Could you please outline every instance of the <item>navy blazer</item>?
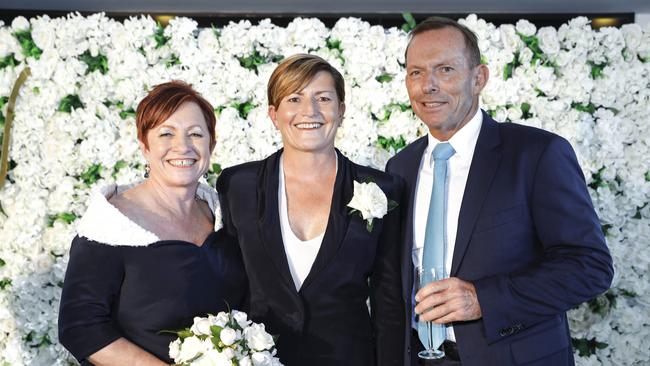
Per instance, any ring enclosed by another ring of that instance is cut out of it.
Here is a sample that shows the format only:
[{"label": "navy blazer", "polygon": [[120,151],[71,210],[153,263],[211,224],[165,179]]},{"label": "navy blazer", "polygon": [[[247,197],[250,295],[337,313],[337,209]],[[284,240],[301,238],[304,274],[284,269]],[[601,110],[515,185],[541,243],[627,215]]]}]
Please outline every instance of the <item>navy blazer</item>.
[{"label": "navy blazer", "polygon": [[[353,181],[373,180],[394,202],[400,199],[402,184],[400,179],[380,171],[354,164],[337,151],[338,166],[329,218],[321,247],[311,269],[300,290],[296,290],[290,272],[283,244],[278,209],[279,161],[282,150],[261,161],[252,162],[225,169],[220,175],[217,186],[222,207],[225,230],[239,243],[250,283],[250,316],[256,321],[264,323],[271,334],[278,335],[277,347],[280,360],[287,366],[376,365],[402,365],[404,325],[400,267],[400,209],[394,209],[383,218],[375,221],[372,232],[367,231],[365,222],[357,215],[351,215],[347,206],[353,195]],[[370,297],[371,317],[367,304]]]},{"label": "navy blazer", "polygon": [[[497,123],[483,111],[483,119],[462,201],[450,275],[474,283],[483,317],[478,320],[453,324],[460,355],[463,365],[573,365],[573,355],[566,311],[604,292],[609,288],[613,275],[612,260],[574,152],[566,140],[550,132],[512,123]],[[403,296],[406,310],[405,319],[411,319],[412,260],[414,199],[420,162],[428,143],[426,136],[406,147],[388,162],[387,171],[402,177],[406,183],[401,203],[403,232],[402,265]],[[410,364],[410,323],[405,328],[405,364]]]}]

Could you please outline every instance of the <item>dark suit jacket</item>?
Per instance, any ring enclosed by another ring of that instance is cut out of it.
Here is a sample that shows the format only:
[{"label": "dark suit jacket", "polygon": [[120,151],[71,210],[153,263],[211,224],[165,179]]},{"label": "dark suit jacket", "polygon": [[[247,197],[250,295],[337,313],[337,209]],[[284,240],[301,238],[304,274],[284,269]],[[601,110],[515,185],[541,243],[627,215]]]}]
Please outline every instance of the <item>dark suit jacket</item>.
[{"label": "dark suit jacket", "polygon": [[[483,112],[483,121],[472,161],[461,207],[450,275],[475,284],[482,315],[480,320],[453,324],[463,365],[515,365],[524,363],[534,365],[572,365],[573,361],[569,330],[565,312],[607,290],[613,275],[612,261],[575,155],[569,143],[564,139],[549,132],[512,123],[499,124]],[[401,203],[404,236],[402,252],[403,294],[407,310],[404,319],[410,319],[413,264],[410,253],[413,243],[413,210],[418,171],[422,155],[428,144],[426,136],[409,145],[388,162],[387,171],[402,177],[406,183]],[[410,350],[410,325],[406,325],[406,349]],[[408,364],[408,353],[404,362]]]},{"label": "dark suit jacket", "polygon": [[[220,175],[217,186],[222,207],[225,229],[239,242],[250,283],[250,315],[255,321],[264,323],[271,334],[279,335],[277,346],[280,360],[287,366],[324,365],[402,365],[403,349],[402,337],[404,326],[400,268],[400,212],[398,207],[381,219],[376,219],[371,234],[367,231],[365,222],[358,215],[351,215],[346,207],[353,195],[353,182],[369,178],[379,185],[389,199],[397,201],[401,194],[402,184],[400,180],[383,172],[352,163],[338,151],[338,168],[329,218],[323,241],[312,268],[300,290],[296,291],[289,269],[282,238],[278,208],[278,183],[280,150],[264,160],[247,163],[226,169]],[[369,296],[372,312],[370,317],[366,301]]]}]

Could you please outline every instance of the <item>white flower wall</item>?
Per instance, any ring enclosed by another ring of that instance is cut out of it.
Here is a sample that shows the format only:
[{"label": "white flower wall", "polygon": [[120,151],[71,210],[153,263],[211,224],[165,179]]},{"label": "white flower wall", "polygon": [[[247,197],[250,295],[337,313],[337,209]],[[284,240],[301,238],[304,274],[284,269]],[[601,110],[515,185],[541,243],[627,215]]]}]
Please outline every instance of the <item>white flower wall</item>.
[{"label": "white flower wall", "polygon": [[[354,18],[340,19],[331,30],[317,19],[295,19],[284,29],[264,20],[255,26],[246,21],[201,30],[193,19],[176,18],[164,30],[148,17],[132,18],[120,23],[99,14],[86,17],[71,15],[65,18],[17,18],[9,25],[0,24],[0,123],[4,124],[8,97],[19,72],[28,65],[32,73],[21,89],[17,102],[9,156],[11,161],[8,179],[0,194],[0,365],[59,365],[74,362],[57,341],[58,303],[76,218],[83,215],[90,189],[114,181],[125,183],[141,179],[143,163],[136,139],[134,108],[152,86],[176,78],[192,83],[216,108],[218,141],[210,181],[214,180],[220,168],[266,156],[280,147],[280,137],[266,116],[266,81],[281,57],[300,52],[319,54],[341,70],[347,83],[347,112],[336,145],[355,162],[381,168],[395,151],[427,132],[411,111],[404,85],[403,53],[407,34],[398,28],[385,29]],[[460,20],[478,34],[484,61],[490,68],[491,78],[482,98],[482,106],[499,120],[531,125],[554,131],[570,140],[577,153],[615,261],[616,275],[612,289],[605,295],[571,312],[571,325],[578,365],[642,365],[650,362],[650,194],[650,28],[643,29],[635,24],[592,31],[586,18],[577,18],[558,28],[538,28],[525,20],[497,27],[473,16]]]}]

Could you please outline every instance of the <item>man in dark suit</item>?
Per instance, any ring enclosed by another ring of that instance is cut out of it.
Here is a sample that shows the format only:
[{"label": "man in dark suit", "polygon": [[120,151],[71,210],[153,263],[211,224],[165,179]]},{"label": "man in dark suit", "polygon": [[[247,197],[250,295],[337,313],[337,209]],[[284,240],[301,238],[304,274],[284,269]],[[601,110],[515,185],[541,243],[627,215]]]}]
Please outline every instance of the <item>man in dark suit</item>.
[{"label": "man in dark suit", "polygon": [[[512,123],[499,124],[479,109],[479,95],[489,77],[488,68],[481,63],[476,37],[470,30],[450,19],[429,18],[412,30],[406,53],[406,85],[414,112],[429,127],[429,134],[412,143],[388,162],[387,171],[402,177],[406,183],[401,204],[404,244],[402,255],[404,296],[407,320],[405,365],[570,365],[574,364],[566,311],[608,290],[613,274],[612,261],[574,152],[566,140],[549,132]],[[418,360],[417,354],[423,347],[418,335],[414,312],[424,321],[446,324],[446,339],[441,346],[447,356],[434,362]],[[414,289],[414,265],[419,266],[435,239],[442,243],[442,262],[450,278],[430,282],[416,293]],[[443,158],[435,157],[437,145],[445,145],[449,153]],[[444,194],[442,200],[434,202],[436,178]],[[436,227],[431,212],[440,212],[440,224]],[[444,168],[439,179],[437,165]]]}]

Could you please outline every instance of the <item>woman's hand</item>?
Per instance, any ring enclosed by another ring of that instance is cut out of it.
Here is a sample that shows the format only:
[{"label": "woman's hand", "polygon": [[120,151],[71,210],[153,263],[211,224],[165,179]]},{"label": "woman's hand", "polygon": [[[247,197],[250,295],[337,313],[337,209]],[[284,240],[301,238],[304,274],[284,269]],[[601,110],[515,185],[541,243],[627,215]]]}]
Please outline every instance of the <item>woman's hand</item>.
[{"label": "woman's hand", "polygon": [[113,342],[88,357],[88,360],[93,364],[97,366],[131,365],[136,366],[169,366],[167,364],[148,352],[137,346],[124,338],[119,338]]}]

